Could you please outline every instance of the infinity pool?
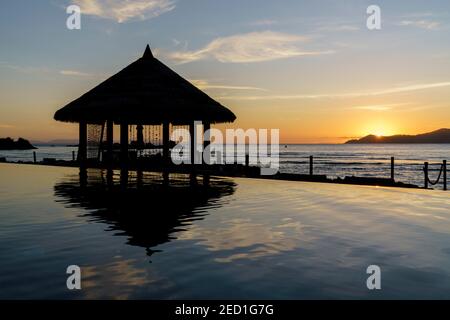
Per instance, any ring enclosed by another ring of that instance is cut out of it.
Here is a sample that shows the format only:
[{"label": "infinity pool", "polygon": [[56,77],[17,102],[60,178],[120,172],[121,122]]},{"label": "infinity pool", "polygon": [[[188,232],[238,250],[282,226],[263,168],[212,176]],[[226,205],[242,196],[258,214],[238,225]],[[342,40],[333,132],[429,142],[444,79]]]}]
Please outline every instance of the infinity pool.
[{"label": "infinity pool", "polygon": [[[158,174],[130,175],[126,186],[120,184],[118,173],[108,178],[105,172],[89,170],[87,182],[80,182],[78,169],[26,165],[0,164],[0,299],[215,299],[357,299],[450,298],[450,193],[432,191],[265,180],[212,178],[208,187],[203,186],[200,179],[197,187],[191,187],[187,176],[174,175],[167,186]],[[81,269],[82,289],[71,291],[66,288],[66,267],[77,264]],[[381,290],[368,290],[366,267],[377,264],[381,270]]]}]

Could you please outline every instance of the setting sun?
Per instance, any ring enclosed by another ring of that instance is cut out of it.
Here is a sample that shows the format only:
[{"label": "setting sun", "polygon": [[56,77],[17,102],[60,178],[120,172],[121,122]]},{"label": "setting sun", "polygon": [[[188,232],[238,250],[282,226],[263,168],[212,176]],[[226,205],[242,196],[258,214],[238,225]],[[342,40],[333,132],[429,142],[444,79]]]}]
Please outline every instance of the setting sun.
[{"label": "setting sun", "polygon": [[385,132],[381,130],[378,130],[373,133],[373,134],[378,137],[386,136]]},{"label": "setting sun", "polygon": [[394,125],[387,121],[375,121],[373,122],[365,123],[361,123],[360,128],[361,126],[361,136],[372,135],[374,135],[378,137],[388,136],[398,134],[398,129],[396,129]]}]

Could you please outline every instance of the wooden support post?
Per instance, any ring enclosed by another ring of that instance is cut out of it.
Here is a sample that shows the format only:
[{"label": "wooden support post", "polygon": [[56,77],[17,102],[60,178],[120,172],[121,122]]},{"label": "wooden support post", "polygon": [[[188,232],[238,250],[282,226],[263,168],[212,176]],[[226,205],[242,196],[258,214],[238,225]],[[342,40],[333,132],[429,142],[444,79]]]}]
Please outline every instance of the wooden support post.
[{"label": "wooden support post", "polygon": [[424,164],[424,174],[425,178],[424,185],[425,189],[428,189],[428,170],[429,164],[430,163],[426,162]]},{"label": "wooden support post", "polygon": [[195,163],[195,159],[196,143],[196,139],[195,132],[196,134],[195,126],[195,122],[191,122],[189,126],[190,138],[190,154],[191,166],[193,167]]},{"label": "wooden support post", "polygon": [[129,137],[128,128],[128,123],[121,123],[120,126],[120,167],[123,168],[128,166],[128,141]]},{"label": "wooden support post", "polygon": [[447,161],[445,160],[443,160],[443,190],[446,191],[447,189]]},{"label": "wooden support post", "polygon": [[107,185],[109,189],[113,188],[114,184],[114,173],[112,169],[110,168],[108,168],[107,171]]},{"label": "wooden support post", "polygon": [[168,122],[164,122],[163,125],[163,157],[164,165],[167,166],[169,165],[170,161],[169,143],[170,141],[170,123]]},{"label": "wooden support post", "polygon": [[75,152],[76,151],[72,151],[72,160],[74,163],[76,159]]},{"label": "wooden support post", "polygon": [[163,172],[163,186],[167,187],[168,185],[169,187],[170,180],[169,173],[167,169],[164,169]]},{"label": "wooden support post", "polygon": [[[202,162],[205,166],[211,163],[211,161],[210,152],[206,153],[205,154],[205,149],[209,146],[211,142],[210,143],[211,138],[210,133],[211,126],[209,122],[207,122],[203,124],[203,145]],[[203,175],[203,183],[204,187],[209,187],[210,183],[210,177],[207,173]]]},{"label": "wooden support post", "polygon": [[105,123],[103,123],[101,127],[101,129],[99,145],[97,156],[97,160],[99,164],[102,159],[102,155],[103,145],[104,141],[103,140],[105,128]]},{"label": "wooden support post", "polygon": [[136,184],[138,188],[142,187],[143,185],[143,179],[144,175],[142,170],[138,169],[137,171],[136,180]]},{"label": "wooden support post", "polygon": [[246,153],[245,156],[245,167],[248,168],[249,166],[249,153]]},{"label": "wooden support post", "polygon": [[126,190],[128,188],[128,184],[129,172],[127,168],[123,167],[122,168],[120,172],[120,187],[124,190]]},{"label": "wooden support post", "polygon": [[210,175],[208,174],[204,174],[203,177],[203,186],[205,187],[209,187],[210,183]]},{"label": "wooden support post", "polygon": [[107,157],[106,161],[110,166],[113,162],[113,146],[114,144],[113,139],[114,139],[113,135],[114,123],[112,120],[108,120],[107,123],[106,133],[107,137],[106,136],[107,152]]},{"label": "wooden support post", "polygon": [[196,186],[198,185],[197,180],[197,175],[193,169],[192,172],[190,174],[190,186]]},{"label": "wooden support post", "polygon": [[391,180],[394,181],[395,175],[394,177],[395,172],[394,174],[395,158],[393,157],[391,157]]},{"label": "wooden support post", "polygon": [[143,127],[143,125],[137,125],[136,128],[136,135],[137,145],[139,150],[143,149],[144,145]]},{"label": "wooden support post", "polygon": [[87,123],[83,121],[82,120],[79,124],[79,140],[78,155],[78,159],[80,166],[84,166],[86,165],[87,155]]},{"label": "wooden support post", "polygon": [[313,156],[310,156],[309,163],[309,173],[312,177],[313,173]]},{"label": "wooden support post", "polygon": [[87,170],[84,166],[80,166],[79,170],[80,186],[82,188],[83,188],[87,186],[87,182],[88,178]]},{"label": "wooden support post", "polygon": [[37,163],[36,154],[35,150],[34,152],[33,150],[33,160],[35,164]]},{"label": "wooden support post", "polygon": [[210,154],[209,152],[207,153],[204,152],[206,148],[210,145],[210,140],[211,138],[209,130],[211,129],[210,124],[211,123],[204,123],[203,127],[204,139],[203,137],[204,142],[203,147],[202,163],[206,164],[206,162],[210,163],[211,159],[210,158]]}]

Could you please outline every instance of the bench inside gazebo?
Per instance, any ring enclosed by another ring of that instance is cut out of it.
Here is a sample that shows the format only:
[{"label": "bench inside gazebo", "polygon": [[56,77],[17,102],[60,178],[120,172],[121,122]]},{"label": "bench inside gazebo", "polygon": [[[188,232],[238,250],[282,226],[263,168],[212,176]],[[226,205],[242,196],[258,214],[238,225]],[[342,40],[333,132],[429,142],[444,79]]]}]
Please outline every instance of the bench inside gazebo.
[{"label": "bench inside gazebo", "polygon": [[[212,124],[232,122],[237,118],[231,111],[190,83],[154,57],[148,44],[143,56],[77,99],[71,102],[56,112],[54,118],[59,121],[79,123],[79,147],[77,159],[80,167],[103,166],[126,168],[133,164],[158,164],[167,168],[171,166],[170,151],[177,141],[170,141],[171,131],[178,128],[188,129],[192,138],[194,136],[195,122],[202,121],[204,131],[208,130]],[[114,143],[114,125],[120,126],[120,143]],[[191,139],[190,149],[191,163],[193,163],[195,139]]]}]

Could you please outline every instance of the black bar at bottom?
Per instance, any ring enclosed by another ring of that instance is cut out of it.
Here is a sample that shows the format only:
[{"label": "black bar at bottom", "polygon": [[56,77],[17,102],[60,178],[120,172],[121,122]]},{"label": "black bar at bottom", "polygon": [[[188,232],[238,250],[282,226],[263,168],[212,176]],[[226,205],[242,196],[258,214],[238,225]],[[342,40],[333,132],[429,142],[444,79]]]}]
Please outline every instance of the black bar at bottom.
[{"label": "black bar at bottom", "polygon": [[[14,311],[15,315],[29,313],[34,316],[40,313],[61,312],[59,319],[64,319],[65,312],[70,309],[70,318],[85,316],[88,311],[90,316],[97,311],[104,317],[109,316],[122,319],[135,314],[145,314],[147,319],[279,319],[298,319],[307,318],[308,313],[317,316],[330,314],[334,318],[339,314],[360,319],[362,315],[370,311],[371,318],[383,318],[387,312],[392,313],[396,309],[404,316],[410,313],[416,315],[430,315],[431,310],[435,312],[448,310],[449,301],[413,301],[399,300],[395,301],[379,300],[325,300],[321,301],[313,300],[302,301],[290,300],[226,300],[181,300],[159,301],[65,301],[0,301],[0,307],[3,312]],[[372,298],[377,299],[375,292]],[[205,316],[206,307],[208,311]]]}]

